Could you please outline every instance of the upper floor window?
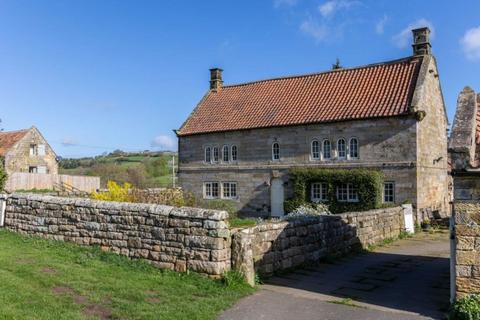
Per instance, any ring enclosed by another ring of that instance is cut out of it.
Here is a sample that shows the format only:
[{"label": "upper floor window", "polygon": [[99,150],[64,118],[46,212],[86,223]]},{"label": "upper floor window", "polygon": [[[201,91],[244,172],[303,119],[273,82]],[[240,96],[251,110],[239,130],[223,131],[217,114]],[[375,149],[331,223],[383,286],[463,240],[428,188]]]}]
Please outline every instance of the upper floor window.
[{"label": "upper floor window", "polygon": [[211,149],[210,147],[206,147],[205,150],[205,161],[206,163],[210,163],[211,161]]},{"label": "upper floor window", "polygon": [[342,138],[337,141],[337,145],[338,157],[340,159],[345,159],[346,157],[346,143],[345,139]]},{"label": "upper floor window", "polygon": [[355,159],[359,157],[358,142],[357,138],[351,138],[349,144],[349,156],[350,158]]},{"label": "upper floor window", "polygon": [[312,183],[311,188],[311,201],[314,202],[318,202],[327,201],[327,184],[325,183]]},{"label": "upper floor window", "polygon": [[237,161],[238,152],[236,144],[235,146],[234,144],[231,148],[231,157],[232,161]]},{"label": "upper floor window", "polygon": [[219,160],[219,148],[217,147],[213,147],[213,160],[214,162],[218,162]]},{"label": "upper floor window", "polygon": [[337,200],[340,202],[358,202],[359,198],[358,195],[358,191],[356,187],[352,184],[348,183],[344,183],[337,186]]},{"label": "upper floor window", "polygon": [[46,153],[46,148],[44,144],[31,144],[30,147],[30,156],[44,156]]},{"label": "upper floor window", "polygon": [[324,140],[323,143],[323,158],[326,159],[331,159],[331,144],[329,140]]},{"label": "upper floor window", "polygon": [[384,185],[384,202],[387,203],[394,203],[395,201],[395,183],[393,182],[385,182]]},{"label": "upper floor window", "polygon": [[320,146],[318,141],[317,140],[313,140],[311,144],[311,155],[312,159],[320,159]]},{"label": "upper floor window", "polygon": [[279,143],[275,142],[272,146],[272,160],[280,160],[280,148]]},{"label": "upper floor window", "polygon": [[222,150],[223,156],[223,162],[228,162],[229,160],[229,155],[230,157],[229,151],[229,147],[225,145]]}]

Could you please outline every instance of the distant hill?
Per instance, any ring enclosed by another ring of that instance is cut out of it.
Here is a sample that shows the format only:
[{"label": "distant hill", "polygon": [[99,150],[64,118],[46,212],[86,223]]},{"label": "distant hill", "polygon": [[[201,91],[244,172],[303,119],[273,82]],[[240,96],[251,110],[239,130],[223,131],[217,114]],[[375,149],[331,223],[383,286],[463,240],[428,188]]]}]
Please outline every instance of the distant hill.
[{"label": "distant hill", "polygon": [[96,176],[100,176],[102,187],[106,185],[107,181],[112,180],[121,183],[127,182],[138,188],[147,188],[172,187],[172,159],[175,158],[175,168],[177,163],[178,158],[176,152],[155,152],[151,151],[137,152],[134,153],[117,150],[107,155],[81,158],[76,159],[72,158],[61,158],[59,161],[59,170],[61,174]]}]

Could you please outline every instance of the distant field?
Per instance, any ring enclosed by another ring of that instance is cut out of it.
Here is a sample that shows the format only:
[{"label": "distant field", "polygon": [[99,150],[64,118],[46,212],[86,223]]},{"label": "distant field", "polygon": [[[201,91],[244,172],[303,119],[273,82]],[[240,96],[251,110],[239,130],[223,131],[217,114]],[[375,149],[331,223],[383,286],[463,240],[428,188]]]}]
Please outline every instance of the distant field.
[{"label": "distant field", "polygon": [[103,188],[110,179],[119,183],[128,182],[136,187],[145,188],[172,187],[172,158],[175,157],[175,164],[177,161],[177,155],[158,153],[145,155],[139,154],[112,155],[75,159],[62,159],[60,162],[60,174],[95,176],[100,176]]}]

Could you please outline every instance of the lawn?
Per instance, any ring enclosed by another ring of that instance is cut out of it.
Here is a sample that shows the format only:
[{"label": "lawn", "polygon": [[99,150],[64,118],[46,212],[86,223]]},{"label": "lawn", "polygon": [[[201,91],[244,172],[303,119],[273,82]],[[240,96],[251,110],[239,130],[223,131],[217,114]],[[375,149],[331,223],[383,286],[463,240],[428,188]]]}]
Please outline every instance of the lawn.
[{"label": "lawn", "polygon": [[240,298],[253,292],[253,289],[238,281],[233,281],[228,286],[224,281],[209,279],[194,273],[184,274],[159,270],[141,261],[131,261],[127,258],[103,252],[97,248],[87,248],[65,243],[27,237],[1,230],[0,237],[0,319],[213,319],[223,310],[231,306]]}]

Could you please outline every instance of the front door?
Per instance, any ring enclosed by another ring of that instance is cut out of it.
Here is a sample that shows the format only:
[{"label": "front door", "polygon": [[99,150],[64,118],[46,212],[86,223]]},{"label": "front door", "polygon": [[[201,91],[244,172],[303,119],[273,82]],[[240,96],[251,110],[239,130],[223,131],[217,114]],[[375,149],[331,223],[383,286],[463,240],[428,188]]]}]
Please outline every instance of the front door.
[{"label": "front door", "polygon": [[284,187],[283,182],[282,180],[278,178],[274,178],[271,182],[271,215],[274,217],[280,217],[284,216]]}]

